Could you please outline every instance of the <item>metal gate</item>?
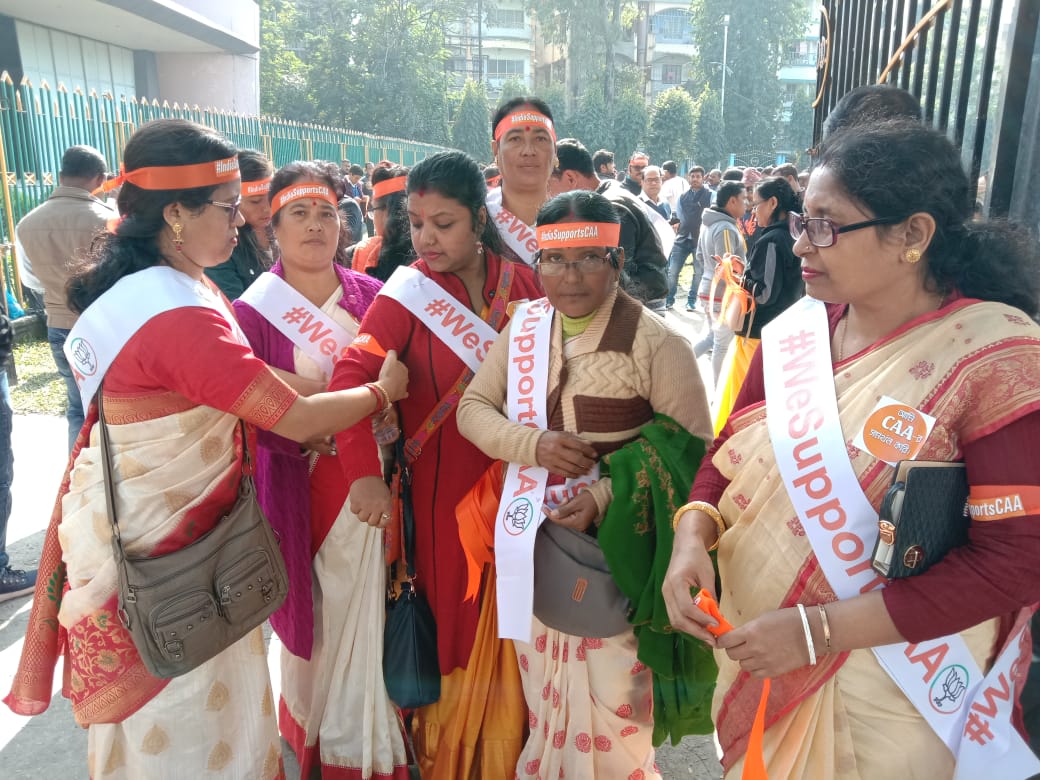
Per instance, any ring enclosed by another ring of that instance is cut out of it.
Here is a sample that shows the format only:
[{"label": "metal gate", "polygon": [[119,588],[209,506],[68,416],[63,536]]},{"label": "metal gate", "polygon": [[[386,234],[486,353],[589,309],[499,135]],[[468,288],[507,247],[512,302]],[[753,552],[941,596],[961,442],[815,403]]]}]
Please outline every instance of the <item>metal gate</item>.
[{"label": "metal gate", "polygon": [[946,132],[959,148],[985,215],[1009,216],[1037,228],[1040,224],[1035,207],[1025,208],[1040,192],[1036,179],[1040,172],[1040,47],[1038,43],[1039,0],[824,0],[821,9],[821,42],[818,72],[814,138],[819,142],[822,122],[833,106],[848,91],[864,84],[885,83],[907,89],[921,101],[925,121]]}]

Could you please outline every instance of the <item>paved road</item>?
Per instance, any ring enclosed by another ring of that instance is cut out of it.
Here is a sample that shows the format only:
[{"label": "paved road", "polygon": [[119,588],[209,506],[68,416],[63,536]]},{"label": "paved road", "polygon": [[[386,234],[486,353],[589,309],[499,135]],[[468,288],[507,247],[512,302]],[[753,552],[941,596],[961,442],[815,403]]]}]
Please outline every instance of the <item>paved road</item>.
[{"label": "paved road", "polygon": [[[64,468],[65,422],[63,418],[28,415],[16,416],[14,425],[15,475],[12,518],[8,534],[8,548],[14,566],[24,568],[36,566],[58,485]],[[32,718],[16,716],[0,704],[0,779],[5,780],[42,780],[46,778],[86,778],[86,732],[75,724],[67,700],[56,694],[48,711]],[[666,780],[716,780],[721,774],[712,737],[686,737],[678,747],[665,746],[658,750],[658,762]],[[20,652],[29,612],[29,598],[23,598],[0,604],[0,696],[6,695]],[[692,338],[703,323],[701,318],[673,311],[668,316],[668,322]],[[290,749],[284,748],[288,776],[295,779],[299,771]],[[277,692],[279,676],[277,653],[272,653],[272,679]],[[702,374],[710,383],[710,369],[702,358]]]}]

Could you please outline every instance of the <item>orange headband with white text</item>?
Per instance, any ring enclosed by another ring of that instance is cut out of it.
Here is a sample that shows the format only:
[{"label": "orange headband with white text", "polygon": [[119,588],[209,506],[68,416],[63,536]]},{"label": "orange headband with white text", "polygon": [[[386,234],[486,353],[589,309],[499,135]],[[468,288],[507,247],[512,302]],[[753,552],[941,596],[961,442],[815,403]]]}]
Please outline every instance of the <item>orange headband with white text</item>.
[{"label": "orange headband with white text", "polygon": [[270,190],[272,177],[268,177],[263,179],[251,181],[243,181],[241,188],[241,197],[245,198],[250,197],[267,194]]},{"label": "orange headband with white text", "polygon": [[541,250],[554,248],[599,246],[610,247],[619,247],[620,227],[618,223],[570,222],[540,226],[536,228],[538,245]]},{"label": "orange headband with white text", "polygon": [[107,192],[125,183],[129,183],[146,190],[182,190],[216,186],[240,178],[239,165],[237,155],[226,159],[188,165],[143,167],[128,171],[121,164],[119,176],[107,181],[101,188],[101,192]]},{"label": "orange headband with white text", "polygon": [[297,200],[311,198],[325,201],[331,204],[334,208],[338,206],[338,202],[332,190],[326,185],[319,182],[301,182],[289,186],[277,193],[272,200],[272,213],[276,212],[289,203]]},{"label": "orange headband with white text", "polygon": [[509,114],[501,120],[495,128],[494,139],[499,142],[502,137],[512,129],[520,127],[540,127],[547,130],[555,142],[556,136],[552,120],[547,116],[537,111],[531,110],[520,110]]},{"label": "orange headband with white text", "polygon": [[403,175],[381,181],[372,187],[373,195],[373,199],[379,199],[395,193],[406,190],[407,177]]}]

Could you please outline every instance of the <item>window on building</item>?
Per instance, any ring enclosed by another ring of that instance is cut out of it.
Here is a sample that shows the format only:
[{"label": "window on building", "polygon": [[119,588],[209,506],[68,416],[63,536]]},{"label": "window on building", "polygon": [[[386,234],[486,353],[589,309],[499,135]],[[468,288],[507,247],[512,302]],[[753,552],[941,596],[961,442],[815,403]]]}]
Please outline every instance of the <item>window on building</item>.
[{"label": "window on building", "polygon": [[691,16],[689,12],[682,9],[668,9],[656,14],[651,17],[651,29],[658,43],[693,43],[692,33]]},{"label": "window on building", "polygon": [[497,78],[506,79],[512,77],[524,77],[524,60],[518,59],[502,59],[488,58],[486,73],[487,77],[492,79]]},{"label": "window on building", "polygon": [[486,22],[487,26],[492,28],[515,29],[523,29],[525,26],[525,15],[523,10],[519,9],[489,9],[486,15]]},{"label": "window on building", "polygon": [[676,85],[681,84],[683,80],[682,75],[682,65],[677,63],[667,63],[661,65],[661,82],[670,85]]}]

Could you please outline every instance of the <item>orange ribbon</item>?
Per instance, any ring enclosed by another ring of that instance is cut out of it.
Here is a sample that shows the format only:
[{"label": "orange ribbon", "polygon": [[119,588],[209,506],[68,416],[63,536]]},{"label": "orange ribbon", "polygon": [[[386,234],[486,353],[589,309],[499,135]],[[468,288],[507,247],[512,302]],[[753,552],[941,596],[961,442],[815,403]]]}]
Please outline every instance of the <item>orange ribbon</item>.
[{"label": "orange ribbon", "polygon": [[335,209],[339,204],[332,190],[325,184],[318,182],[299,182],[283,189],[272,198],[272,212],[276,212],[291,202],[306,198],[322,200],[331,204]]},{"label": "orange ribbon", "polygon": [[553,121],[547,116],[535,110],[529,108],[516,111],[507,115],[496,126],[494,134],[495,141],[500,141],[502,137],[512,129],[530,127],[546,129],[555,143],[556,137]]},{"label": "orange ribbon", "polygon": [[734,302],[740,306],[741,315],[745,316],[755,310],[756,303],[753,297],[742,285],[742,280],[745,264],[742,258],[737,255],[728,253],[720,258],[715,256],[717,263],[713,277],[711,293],[712,297],[711,308],[714,309],[715,288],[720,281],[726,283],[721,303],[720,311],[725,313]]},{"label": "orange ribbon", "polygon": [[251,181],[243,181],[241,187],[241,195],[243,198],[256,196],[266,194],[270,191],[272,179],[272,177],[268,177],[263,179]]},{"label": "orange ribbon", "polygon": [[495,521],[500,501],[504,479],[504,464],[500,461],[494,461],[491,465],[459,502],[456,508],[456,516],[460,541],[465,555],[467,568],[467,588],[465,600],[474,602],[479,595],[482,573],[485,565],[494,562]]},{"label": "orange ribbon", "polygon": [[118,176],[105,182],[98,191],[107,192],[120,186],[124,183],[129,183],[146,190],[182,190],[216,186],[240,178],[239,165],[237,155],[229,158],[190,165],[143,167],[127,172],[124,165],[120,165],[120,172]]},{"label": "orange ribbon", "polygon": [[407,176],[402,175],[381,181],[372,187],[373,195],[373,199],[379,199],[398,192],[406,190]]},{"label": "orange ribbon", "polygon": [[[763,753],[763,741],[765,726],[765,717],[771,684],[770,678],[765,678],[762,691],[749,739],[742,776],[742,780],[768,780]],[[710,633],[717,637],[733,629],[732,625],[722,617],[717,602],[707,590],[702,588],[694,598],[693,604],[719,622],[717,626],[704,626]]]},{"label": "orange ribbon", "polygon": [[539,249],[570,247],[593,247],[597,246],[614,247],[619,246],[620,227],[619,223],[566,222],[540,226],[536,228],[537,239]]}]

